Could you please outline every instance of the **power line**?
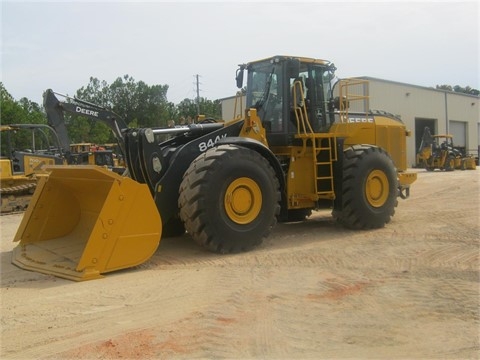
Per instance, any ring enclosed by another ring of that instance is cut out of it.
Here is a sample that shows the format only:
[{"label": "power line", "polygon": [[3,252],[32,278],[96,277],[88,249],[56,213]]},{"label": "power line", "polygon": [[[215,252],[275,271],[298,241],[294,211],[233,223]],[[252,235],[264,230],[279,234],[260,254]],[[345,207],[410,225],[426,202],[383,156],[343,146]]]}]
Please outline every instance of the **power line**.
[{"label": "power line", "polygon": [[200,115],[200,84],[199,79],[200,75],[196,74],[195,76],[196,80],[196,98],[197,112],[197,116]]}]

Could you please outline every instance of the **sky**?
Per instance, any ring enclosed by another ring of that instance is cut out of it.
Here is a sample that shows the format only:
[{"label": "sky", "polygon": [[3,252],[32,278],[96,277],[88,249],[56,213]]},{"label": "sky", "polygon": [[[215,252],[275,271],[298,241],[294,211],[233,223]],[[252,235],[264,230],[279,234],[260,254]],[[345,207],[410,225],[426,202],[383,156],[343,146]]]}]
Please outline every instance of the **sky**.
[{"label": "sky", "polygon": [[199,75],[200,96],[212,100],[232,96],[236,93],[235,72],[239,64],[276,55],[302,56],[329,60],[336,65],[338,78],[366,76],[429,87],[443,84],[466,86],[479,89],[480,37],[479,33],[480,7],[477,1],[430,1],[412,2],[376,1],[370,2],[310,1],[302,2],[264,1],[163,2],[159,1],[1,1],[1,82],[16,101],[23,97],[41,104],[43,92],[49,88],[63,94],[73,95],[93,77],[110,83],[126,74],[149,85],[168,85],[167,99],[176,104],[186,98],[196,98],[196,75]]}]

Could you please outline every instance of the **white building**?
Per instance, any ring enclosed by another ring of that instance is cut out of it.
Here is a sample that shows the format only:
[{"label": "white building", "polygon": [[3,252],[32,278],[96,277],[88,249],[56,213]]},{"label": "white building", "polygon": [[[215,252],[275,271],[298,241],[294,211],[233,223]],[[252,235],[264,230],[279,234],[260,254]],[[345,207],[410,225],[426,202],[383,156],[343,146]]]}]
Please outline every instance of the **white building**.
[{"label": "white building", "polygon": [[[479,145],[480,133],[480,123],[479,96],[470,95],[408,84],[368,77],[361,77],[360,79],[368,80],[369,86],[369,108],[373,110],[382,110],[400,117],[408,129],[412,132],[412,136],[407,140],[407,164],[414,167],[417,150],[420,144],[424,128],[428,126],[433,134],[452,134],[455,146],[464,149],[466,153],[478,156],[480,149]],[[221,99],[222,105],[222,118],[226,120],[234,118],[235,97]],[[243,96],[241,105],[237,100],[236,115],[241,114],[245,107],[245,99]]]}]

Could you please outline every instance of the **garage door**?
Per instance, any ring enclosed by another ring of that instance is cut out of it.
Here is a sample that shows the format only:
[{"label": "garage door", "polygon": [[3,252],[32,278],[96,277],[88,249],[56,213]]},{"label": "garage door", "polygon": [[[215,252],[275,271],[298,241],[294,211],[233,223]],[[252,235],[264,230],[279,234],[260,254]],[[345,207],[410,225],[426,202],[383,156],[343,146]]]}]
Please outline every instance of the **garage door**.
[{"label": "garage door", "polygon": [[449,124],[449,133],[454,136],[453,137],[453,142],[456,147],[461,147],[466,148],[466,122],[456,121],[450,121]]}]

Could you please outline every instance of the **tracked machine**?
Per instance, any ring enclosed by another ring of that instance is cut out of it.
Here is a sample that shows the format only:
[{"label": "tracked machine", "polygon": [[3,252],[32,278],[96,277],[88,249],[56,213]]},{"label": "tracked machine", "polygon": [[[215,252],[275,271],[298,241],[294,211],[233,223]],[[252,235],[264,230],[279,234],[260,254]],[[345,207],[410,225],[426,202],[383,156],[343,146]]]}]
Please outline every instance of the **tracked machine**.
[{"label": "tracked machine", "polygon": [[328,208],[339,223],[357,230],[381,228],[390,221],[400,198],[408,198],[410,184],[415,181],[417,174],[406,172],[406,137],[409,133],[400,120],[388,114],[365,111],[357,113],[349,109],[354,100],[367,101],[368,97],[348,90],[356,81],[342,81],[332,88],[335,66],[327,61],[302,57],[277,56],[240,65],[236,73],[237,87],[243,87],[246,73],[246,110],[244,116],[225,122],[213,122],[209,120],[179,128],[130,128],[122,131],[129,178],[91,166],[54,166],[48,168],[49,176],[42,180],[24,217],[14,240],[20,242],[14,251],[13,262],[21,267],[74,280],[95,279],[110,271],[131,267],[147,261],[156,250],[162,237],[182,234],[186,231],[201,247],[217,253],[235,253],[254,249],[270,233],[278,221],[303,221],[315,210]]}]

